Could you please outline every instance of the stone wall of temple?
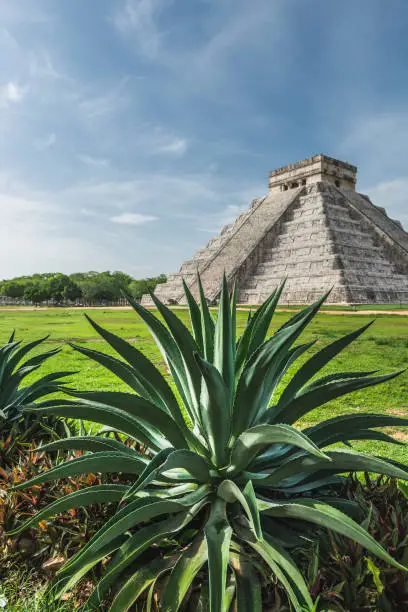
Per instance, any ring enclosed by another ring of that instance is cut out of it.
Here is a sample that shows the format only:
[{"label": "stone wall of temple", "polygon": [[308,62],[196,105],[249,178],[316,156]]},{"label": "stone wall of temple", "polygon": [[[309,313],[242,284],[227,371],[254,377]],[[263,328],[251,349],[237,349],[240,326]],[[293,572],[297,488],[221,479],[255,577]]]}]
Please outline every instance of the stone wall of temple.
[{"label": "stone wall of temple", "polygon": [[[157,285],[156,295],[166,303],[185,303],[182,282],[183,278],[194,295],[198,297],[197,272],[199,272],[208,301],[217,301],[224,271],[231,286],[236,279],[238,286],[238,299],[239,303],[260,304],[286,278],[286,283],[281,302],[285,304],[306,304],[315,300],[331,288],[328,303],[408,303],[408,235],[397,221],[389,218],[384,210],[372,204],[368,198],[355,191],[356,166],[321,155],[271,172],[268,195],[253,201],[249,209],[186,262],[176,274],[170,275],[166,284]],[[144,296],[143,303],[147,305],[152,301]]]}]

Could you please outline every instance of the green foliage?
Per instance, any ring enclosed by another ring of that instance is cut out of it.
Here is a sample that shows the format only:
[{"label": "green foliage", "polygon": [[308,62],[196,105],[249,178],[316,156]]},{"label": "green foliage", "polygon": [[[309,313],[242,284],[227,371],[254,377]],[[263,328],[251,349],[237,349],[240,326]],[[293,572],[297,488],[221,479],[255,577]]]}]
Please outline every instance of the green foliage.
[{"label": "green foliage", "polygon": [[[361,545],[329,532],[329,538],[322,539],[319,548],[298,550],[296,554],[299,563],[306,566],[309,586],[312,593],[319,601],[318,610],[332,609],[341,612],[363,610],[372,611],[383,610],[387,612],[408,609],[408,581],[406,575],[378,559],[369,556]],[[384,477],[371,478],[366,473],[363,481],[356,478],[348,478],[343,494],[360,506],[364,519],[362,524],[385,549],[399,562],[406,565],[408,560],[408,503],[400,489],[406,486],[404,482],[397,483]]]},{"label": "green foliage", "polygon": [[22,385],[25,378],[40,369],[43,364],[51,357],[59,352],[59,348],[40,353],[37,350],[35,356],[28,356],[48,338],[47,337],[24,344],[19,341],[14,341],[14,331],[7,343],[0,347],[0,436],[4,437],[12,434],[14,438],[17,433],[24,436],[21,432],[33,422],[33,416],[23,414],[24,407],[62,389],[61,379],[72,372],[59,371],[42,376],[30,384]]},{"label": "green foliage", "polygon": [[150,291],[154,291],[157,284],[165,283],[167,281],[167,277],[163,274],[162,274],[157,277],[152,277],[144,279],[138,280],[132,280],[128,286],[128,290],[135,299],[140,299],[144,294],[148,294]]},{"label": "green foliage", "polygon": [[85,273],[75,273],[68,276],[60,273],[35,274],[31,276],[17,278],[0,282],[0,295],[12,298],[20,298],[38,305],[46,301],[51,301],[58,304],[64,304],[81,298],[88,303],[95,303],[115,301],[120,299],[124,290],[129,291],[136,299],[140,299],[143,294],[153,291],[157,284],[166,282],[166,276],[162,274],[158,276],[140,280],[135,280],[129,275],[122,272],[96,272],[92,271]]},{"label": "green foliage", "polygon": [[[117,440],[124,447],[99,448],[96,441],[87,440],[87,454],[60,465],[17,486],[17,490],[80,473],[125,473],[131,481],[123,490],[94,489],[94,496],[82,491],[60,502],[62,511],[115,495],[119,503],[115,514],[60,571],[54,587],[58,597],[78,583],[100,560],[111,558],[99,582],[85,604],[84,610],[99,609],[113,589],[117,592],[110,609],[122,612],[128,608],[165,573],[170,575],[162,597],[169,610],[177,610],[196,573],[188,571],[178,539],[191,540],[190,550],[198,569],[208,562],[210,612],[224,612],[235,591],[238,612],[261,611],[260,596],[248,593],[248,580],[252,580],[249,562],[256,570],[254,585],[266,575],[276,577],[284,587],[295,611],[316,609],[306,583],[289,549],[311,539],[320,540],[324,528],[346,537],[399,570],[406,569],[359,524],[359,505],[341,495],[342,473],[368,471],[408,480],[406,467],[351,450],[325,450],[334,440],[348,444],[349,439],[373,439],[376,427],[408,424],[407,419],[380,415],[350,416],[345,420],[335,418],[300,431],[293,424],[314,409],[355,390],[383,383],[398,374],[378,376],[371,372],[349,372],[317,378],[321,369],[365,329],[358,331],[315,353],[291,379],[284,375],[311,345],[293,346],[318,311],[325,298],[291,317],[271,338],[265,339],[281,288],[251,317],[237,342],[235,309],[224,280],[216,323],[203,297],[199,305],[188,295],[193,334],[171,310],[155,299],[162,321],[128,295],[130,303],[148,327],[161,352],[177,389],[176,395],[158,370],[134,347],[92,322],[94,327],[117,353],[119,358],[78,346],[74,347],[113,373],[134,392],[72,392],[72,400],[49,400],[30,408],[30,413],[85,419],[101,424],[144,446],[143,454]],[[55,513],[55,505],[41,511],[43,521]],[[159,558],[152,552],[166,543],[166,553]],[[20,533],[32,523],[25,522],[12,533]],[[84,440],[78,440],[78,449],[84,449]]]}]

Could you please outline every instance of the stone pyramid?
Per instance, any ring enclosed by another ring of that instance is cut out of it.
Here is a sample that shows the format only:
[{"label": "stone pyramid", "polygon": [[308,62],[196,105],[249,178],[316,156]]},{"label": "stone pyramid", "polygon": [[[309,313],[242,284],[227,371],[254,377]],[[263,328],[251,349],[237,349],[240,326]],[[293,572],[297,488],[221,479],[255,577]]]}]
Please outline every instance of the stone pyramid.
[{"label": "stone pyramid", "polygon": [[[219,236],[210,240],[206,247],[197,251],[191,260],[185,262],[178,273],[169,276],[167,283],[157,286],[155,294],[167,304],[185,303],[182,282],[183,277],[194,296],[198,295],[197,272],[200,274],[207,300],[217,302],[221,280],[224,270],[231,285],[236,280],[238,284],[238,303],[260,304],[283,279],[288,279],[280,303],[287,304],[309,304],[333,286],[328,302],[341,304],[376,303],[408,303],[408,235],[399,222],[388,217],[385,210],[374,205],[367,196],[358,193],[355,188],[357,167],[321,154],[297,163],[270,172],[268,195],[253,201],[248,211],[239,216],[231,225],[224,227]],[[150,298],[145,295],[142,302],[148,306]]]}]

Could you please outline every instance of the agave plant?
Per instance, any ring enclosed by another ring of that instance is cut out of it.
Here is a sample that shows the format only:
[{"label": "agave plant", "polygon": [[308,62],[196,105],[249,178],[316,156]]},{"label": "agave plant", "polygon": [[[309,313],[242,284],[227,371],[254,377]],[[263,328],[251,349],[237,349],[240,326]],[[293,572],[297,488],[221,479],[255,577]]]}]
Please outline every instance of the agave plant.
[{"label": "agave plant", "polygon": [[357,522],[357,506],[335,492],[345,472],[369,471],[408,480],[405,466],[348,449],[327,446],[356,439],[394,440],[375,428],[408,424],[408,419],[372,414],[336,416],[301,431],[294,423],[313,409],[347,393],[387,381],[398,374],[377,375],[373,372],[348,372],[315,378],[319,371],[368,327],[364,326],[314,353],[288,380],[287,371],[313,344],[294,344],[318,311],[326,296],[295,315],[268,339],[267,334],[283,285],[249,318],[241,337],[236,339],[236,291],[230,296],[225,278],[221,290],[217,320],[213,319],[200,284],[200,299],[196,301],[185,284],[192,333],[168,307],[151,295],[164,323],[127,295],[129,302],[147,325],[163,356],[174,383],[174,392],[160,372],[139,350],[88,318],[92,326],[118,354],[119,358],[79,346],[73,347],[105,367],[128,385],[132,392],[74,392],[69,400],[46,401],[30,410],[41,413],[87,419],[134,440],[145,452],[139,452],[116,439],[100,436],[73,437],[43,446],[44,451],[81,449],[85,454],[59,465],[15,488],[21,488],[82,473],[125,473],[131,484],[95,485],[58,499],[19,527],[14,534],[57,513],[96,503],[118,503],[116,513],[59,572],[54,595],[60,597],[103,559],[107,562],[96,588],[88,599],[84,610],[99,609],[109,600],[111,612],[127,611],[141,596],[146,596],[146,610],[151,610],[154,591],[160,585],[160,611],[178,611],[197,576],[203,586],[202,600],[208,583],[210,612],[227,611],[233,600],[239,612],[261,611],[261,583],[266,571],[283,584],[294,611],[315,609],[306,583],[289,550],[329,529],[351,539],[391,565],[404,570]]},{"label": "agave plant", "polygon": [[[56,372],[48,374],[25,386],[20,386],[23,380],[42,366],[46,360],[59,352],[59,348],[42,353],[26,359],[30,352],[47,340],[48,336],[28,343],[24,345],[19,341],[14,341],[15,333],[13,332],[6,344],[0,347],[0,433],[4,428],[8,431],[24,417],[23,408],[33,402],[61,389],[60,379],[71,372]],[[23,358],[25,360],[21,365]]]}]

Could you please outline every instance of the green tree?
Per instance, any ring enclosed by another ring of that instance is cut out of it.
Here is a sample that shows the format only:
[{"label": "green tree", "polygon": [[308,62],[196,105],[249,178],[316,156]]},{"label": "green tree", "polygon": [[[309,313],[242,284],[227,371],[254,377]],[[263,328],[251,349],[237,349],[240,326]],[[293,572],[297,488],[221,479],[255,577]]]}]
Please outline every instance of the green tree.
[{"label": "green tree", "polygon": [[3,289],[2,293],[6,296],[12,298],[20,298],[24,296],[25,289],[25,285],[21,282],[14,280],[5,281],[3,285]]},{"label": "green tree", "polygon": [[48,299],[49,295],[45,287],[38,284],[33,283],[26,286],[24,293],[24,300],[30,301],[36,305],[40,305],[43,302]]}]

